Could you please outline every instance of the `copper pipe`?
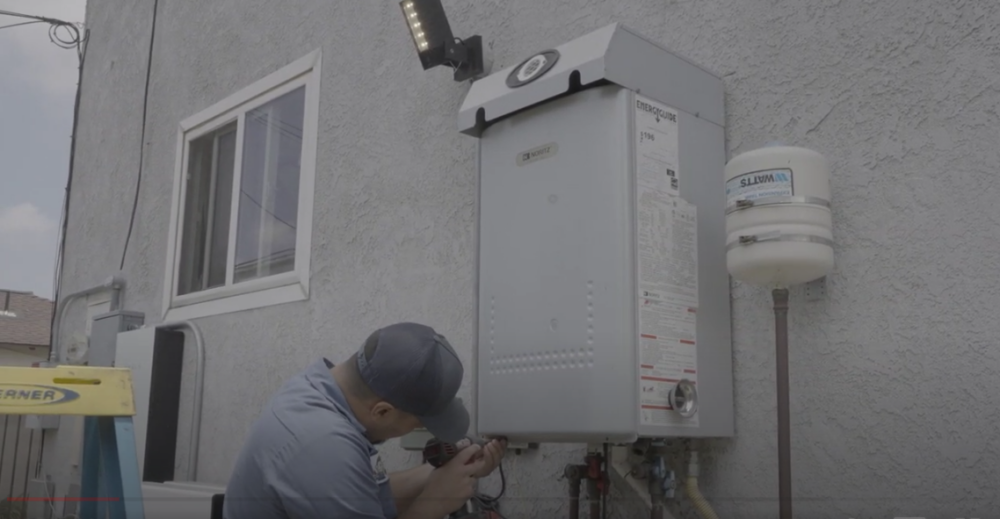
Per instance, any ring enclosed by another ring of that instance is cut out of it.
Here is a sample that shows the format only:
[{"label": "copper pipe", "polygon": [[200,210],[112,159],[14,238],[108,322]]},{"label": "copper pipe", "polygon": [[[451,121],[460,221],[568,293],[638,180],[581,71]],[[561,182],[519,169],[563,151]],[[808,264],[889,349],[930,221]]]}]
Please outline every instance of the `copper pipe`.
[{"label": "copper pipe", "polygon": [[791,474],[790,443],[789,365],[788,348],[788,326],[789,292],[787,288],[773,289],[773,296],[775,320],[777,396],[778,432],[778,466],[779,488],[779,519],[792,519]]}]

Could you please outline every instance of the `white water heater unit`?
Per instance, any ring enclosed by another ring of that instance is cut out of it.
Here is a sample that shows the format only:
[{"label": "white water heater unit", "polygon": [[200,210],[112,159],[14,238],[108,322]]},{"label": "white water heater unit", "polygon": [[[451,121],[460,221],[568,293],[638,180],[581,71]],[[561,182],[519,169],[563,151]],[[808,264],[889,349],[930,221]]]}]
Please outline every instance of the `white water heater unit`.
[{"label": "white water heater unit", "polygon": [[617,23],[565,44],[539,52],[524,61],[473,83],[459,114],[460,131],[479,138],[478,335],[476,354],[476,433],[507,436],[511,441],[623,443],[642,437],[724,437],[733,435],[733,410],[729,284],[725,260],[725,150],[723,81]]},{"label": "white water heater unit", "polygon": [[786,146],[769,146],[737,155],[726,165],[725,172],[727,207],[726,226],[727,266],[733,277],[749,284],[783,288],[816,280],[832,271],[834,260],[829,175],[829,166],[823,155],[808,149]]}]

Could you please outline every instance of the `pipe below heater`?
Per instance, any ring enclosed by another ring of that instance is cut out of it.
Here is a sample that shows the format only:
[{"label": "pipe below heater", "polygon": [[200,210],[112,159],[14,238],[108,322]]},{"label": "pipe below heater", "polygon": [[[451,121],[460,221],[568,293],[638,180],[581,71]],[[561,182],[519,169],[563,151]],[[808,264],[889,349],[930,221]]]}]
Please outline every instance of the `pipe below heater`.
[{"label": "pipe below heater", "polygon": [[779,519],[792,519],[791,476],[790,441],[789,367],[788,346],[788,327],[789,291],[785,288],[779,288],[772,291],[775,319],[777,399],[778,442],[779,511]]},{"label": "pipe below heater", "polygon": [[649,488],[651,505],[650,510],[650,519],[664,519],[665,497],[663,490],[663,478],[659,477],[650,478]]},{"label": "pipe below heater", "polygon": [[601,519],[601,498],[597,480],[592,478],[587,478],[587,488],[589,504],[589,519]]},{"label": "pipe below heater", "polygon": [[568,465],[565,469],[564,474],[569,482],[569,519],[579,519],[579,514],[581,493],[582,467],[575,465]]}]

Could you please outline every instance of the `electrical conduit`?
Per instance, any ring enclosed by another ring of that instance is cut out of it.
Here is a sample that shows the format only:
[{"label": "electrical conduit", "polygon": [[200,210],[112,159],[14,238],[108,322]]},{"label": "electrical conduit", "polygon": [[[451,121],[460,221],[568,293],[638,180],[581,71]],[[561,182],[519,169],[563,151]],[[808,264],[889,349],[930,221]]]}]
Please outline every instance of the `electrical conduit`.
[{"label": "electrical conduit", "polygon": [[125,279],[116,273],[100,285],[91,288],[66,295],[57,304],[55,312],[49,356],[49,363],[64,362],[63,353],[60,344],[60,333],[65,315],[66,308],[77,299],[111,290],[110,310],[115,312],[120,306],[120,293],[125,284]]},{"label": "electrical conduit", "polygon": [[698,484],[699,468],[698,451],[691,451],[688,473],[686,478],[685,489],[688,497],[699,514],[704,519],[718,519],[718,517],[708,502],[701,493]]}]

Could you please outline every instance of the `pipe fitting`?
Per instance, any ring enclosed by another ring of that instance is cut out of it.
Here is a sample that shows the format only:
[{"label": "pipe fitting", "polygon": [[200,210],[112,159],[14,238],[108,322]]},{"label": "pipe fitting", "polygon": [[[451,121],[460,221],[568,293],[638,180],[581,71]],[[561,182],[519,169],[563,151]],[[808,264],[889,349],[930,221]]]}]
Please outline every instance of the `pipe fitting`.
[{"label": "pipe fitting", "polygon": [[104,287],[109,288],[113,288],[118,289],[123,288],[126,282],[124,277],[121,273],[117,273],[110,276],[105,281]]},{"label": "pipe fitting", "polygon": [[579,465],[569,464],[564,468],[564,472],[563,476],[567,479],[571,481],[578,481],[582,480],[584,472],[586,468]]},{"label": "pipe fitting", "polygon": [[667,468],[665,460],[662,456],[658,456],[649,460],[647,464],[647,471],[649,476],[648,485],[648,490],[653,502],[661,502],[665,499],[673,499],[675,495],[676,483],[676,478],[674,472]]}]

